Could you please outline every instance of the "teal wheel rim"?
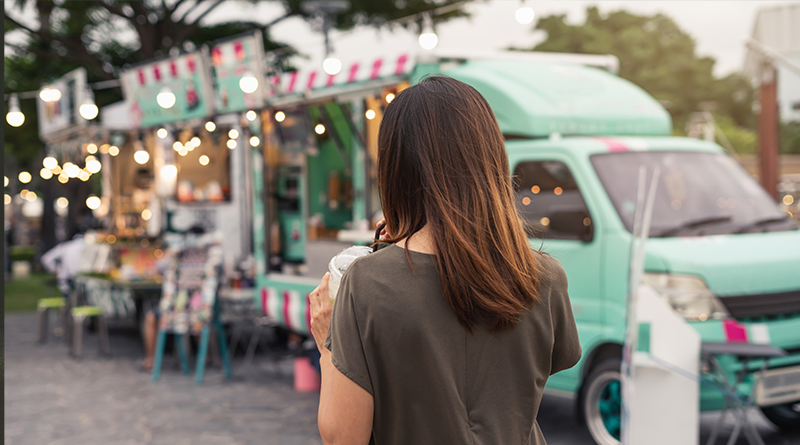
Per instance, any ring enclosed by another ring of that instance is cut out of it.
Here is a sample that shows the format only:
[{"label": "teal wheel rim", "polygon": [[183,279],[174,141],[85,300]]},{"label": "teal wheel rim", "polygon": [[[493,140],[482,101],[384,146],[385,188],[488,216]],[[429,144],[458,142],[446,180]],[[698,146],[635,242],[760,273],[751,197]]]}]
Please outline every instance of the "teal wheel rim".
[{"label": "teal wheel rim", "polygon": [[602,391],[598,402],[599,406],[599,410],[603,424],[610,435],[618,440],[620,439],[621,421],[621,384],[619,380],[613,380],[608,382]]}]

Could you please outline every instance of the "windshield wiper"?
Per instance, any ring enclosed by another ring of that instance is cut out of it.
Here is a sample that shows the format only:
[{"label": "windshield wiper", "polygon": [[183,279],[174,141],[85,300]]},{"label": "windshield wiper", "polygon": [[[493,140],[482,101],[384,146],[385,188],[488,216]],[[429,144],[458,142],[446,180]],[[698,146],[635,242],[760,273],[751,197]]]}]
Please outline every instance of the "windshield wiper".
[{"label": "windshield wiper", "polygon": [[750,230],[755,229],[764,225],[780,222],[788,221],[790,218],[788,214],[784,214],[783,216],[777,217],[772,217],[754,221],[743,226],[736,231],[737,234],[745,233]]},{"label": "windshield wiper", "polygon": [[732,221],[732,217],[728,215],[724,216],[720,216],[710,217],[693,220],[688,221],[676,227],[668,229],[658,234],[658,237],[670,236],[683,231],[687,229],[691,229],[711,224],[726,222]]}]

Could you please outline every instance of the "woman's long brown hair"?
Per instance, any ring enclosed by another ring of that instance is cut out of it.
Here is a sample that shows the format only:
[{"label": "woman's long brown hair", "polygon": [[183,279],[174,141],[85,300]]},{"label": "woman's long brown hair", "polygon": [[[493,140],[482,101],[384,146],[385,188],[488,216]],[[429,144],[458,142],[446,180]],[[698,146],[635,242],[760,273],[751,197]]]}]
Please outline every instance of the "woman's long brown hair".
[{"label": "woman's long brown hair", "polygon": [[387,108],[379,130],[378,185],[390,243],[411,237],[426,225],[433,239],[444,295],[460,322],[471,330],[477,323],[485,323],[491,331],[500,331],[514,326],[522,314],[535,303],[540,279],[537,257],[530,247],[515,205],[508,161],[501,132],[489,104],[472,86],[450,78],[437,76],[428,78],[398,94]]}]

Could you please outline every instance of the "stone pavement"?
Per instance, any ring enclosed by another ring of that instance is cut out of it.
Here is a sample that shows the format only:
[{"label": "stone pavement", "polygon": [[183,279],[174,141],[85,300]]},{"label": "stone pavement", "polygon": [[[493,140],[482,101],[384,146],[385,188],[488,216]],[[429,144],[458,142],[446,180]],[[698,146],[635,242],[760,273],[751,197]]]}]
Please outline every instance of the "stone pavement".
[{"label": "stone pavement", "polygon": [[[190,444],[210,445],[257,444],[321,444],[316,425],[317,394],[296,393],[292,387],[291,360],[282,361],[283,376],[277,376],[272,365],[264,359],[254,365],[247,377],[241,376],[241,353],[233,359],[235,380],[228,382],[224,380],[218,367],[208,367],[204,384],[196,387],[192,378],[181,375],[171,356],[167,355],[161,381],[155,384],[150,381],[150,375],[136,370],[135,363],[142,354],[141,344],[135,329],[116,326],[111,329],[112,358],[98,358],[96,335],[86,335],[83,360],[68,359],[66,345],[51,337],[45,346],[35,344],[37,321],[35,313],[5,316],[5,444],[65,445]],[[588,432],[574,421],[572,400],[545,395],[538,419],[549,445],[592,445]],[[800,444],[800,436],[781,435],[759,414],[758,425],[767,445]],[[703,414],[702,437],[706,437],[718,414]],[[724,440],[732,426],[728,425]]]}]

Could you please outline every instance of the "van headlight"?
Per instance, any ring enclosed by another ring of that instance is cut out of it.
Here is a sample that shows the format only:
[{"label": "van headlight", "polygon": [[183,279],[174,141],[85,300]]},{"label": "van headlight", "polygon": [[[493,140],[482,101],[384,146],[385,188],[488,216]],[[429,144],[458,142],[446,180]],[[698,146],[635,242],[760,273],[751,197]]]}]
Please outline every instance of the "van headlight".
[{"label": "van headlight", "polygon": [[650,286],[680,315],[689,321],[705,321],[711,319],[721,319],[729,316],[728,311],[719,299],[708,288],[705,282],[700,277],[689,275],[666,274],[660,273],[644,273],[642,279],[643,283]]}]

